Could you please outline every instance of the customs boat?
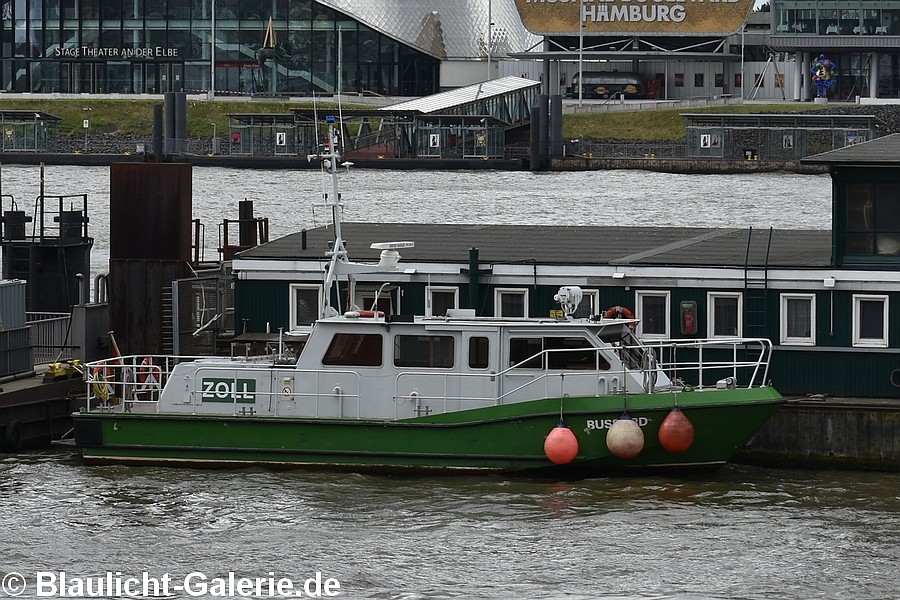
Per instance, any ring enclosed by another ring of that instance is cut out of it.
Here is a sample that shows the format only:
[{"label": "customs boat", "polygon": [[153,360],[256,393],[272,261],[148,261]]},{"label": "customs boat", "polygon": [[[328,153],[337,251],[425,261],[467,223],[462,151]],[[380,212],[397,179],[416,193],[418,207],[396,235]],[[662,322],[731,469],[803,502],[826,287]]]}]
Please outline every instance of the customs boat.
[{"label": "customs boat", "polygon": [[558,477],[579,477],[667,470],[714,470],[730,459],[784,402],[781,395],[766,383],[772,343],[765,339],[669,340],[643,344],[634,334],[635,318],[574,317],[583,293],[577,286],[561,287],[555,297],[562,309],[555,318],[484,317],[462,308],[443,316],[384,314],[376,310],[341,309],[331,288],[341,279],[397,270],[397,249],[411,242],[383,243],[382,261],[376,265],[350,262],[341,233],[337,140],[332,122],[329,144],[322,155],[333,182],[331,197],[324,196],[333,213],[335,238],[325,275],[324,307],[297,356],[282,351],[260,357],[117,356],[85,365],[88,408],[74,414],[73,439],[87,464],[154,464],[211,467],[269,466],[400,472],[489,472]]}]

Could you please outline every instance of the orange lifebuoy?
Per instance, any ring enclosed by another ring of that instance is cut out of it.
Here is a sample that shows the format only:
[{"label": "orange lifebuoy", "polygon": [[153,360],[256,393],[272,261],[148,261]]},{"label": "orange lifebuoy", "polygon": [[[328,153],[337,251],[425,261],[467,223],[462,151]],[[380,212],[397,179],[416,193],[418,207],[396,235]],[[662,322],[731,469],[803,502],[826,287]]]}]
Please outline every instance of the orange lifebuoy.
[{"label": "orange lifebuoy", "polygon": [[384,313],[383,311],[362,310],[358,311],[360,318],[366,318],[383,317]]},{"label": "orange lifebuoy", "polygon": [[[604,314],[604,317],[608,319],[635,319],[635,315],[629,308],[617,305],[609,308]],[[630,323],[629,326],[634,329],[635,323]]]},{"label": "orange lifebuoy", "polygon": [[144,357],[140,364],[136,374],[137,381],[142,384],[146,383],[148,379],[152,379],[151,371],[153,367],[152,360],[148,357]]}]

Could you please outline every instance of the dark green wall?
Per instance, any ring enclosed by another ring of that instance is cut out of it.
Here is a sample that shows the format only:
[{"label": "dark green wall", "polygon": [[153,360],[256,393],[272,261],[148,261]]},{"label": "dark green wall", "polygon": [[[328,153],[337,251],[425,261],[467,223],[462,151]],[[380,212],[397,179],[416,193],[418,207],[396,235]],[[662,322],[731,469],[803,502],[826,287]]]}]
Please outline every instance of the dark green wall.
[{"label": "dark green wall", "polygon": [[264,333],[268,322],[271,331],[276,332],[280,326],[288,330],[289,324],[289,281],[269,281],[237,280],[235,284],[234,300],[235,304],[235,325],[236,333],[241,333],[243,329],[243,319],[247,319],[247,332]]}]

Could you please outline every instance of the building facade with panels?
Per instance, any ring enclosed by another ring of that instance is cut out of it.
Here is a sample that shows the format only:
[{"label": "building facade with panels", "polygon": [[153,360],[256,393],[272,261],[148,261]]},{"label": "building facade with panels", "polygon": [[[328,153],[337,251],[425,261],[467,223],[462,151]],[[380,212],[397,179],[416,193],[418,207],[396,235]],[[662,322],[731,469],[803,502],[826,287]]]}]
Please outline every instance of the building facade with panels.
[{"label": "building facade with panels", "polygon": [[812,67],[818,57],[823,54],[836,64],[837,82],[828,92],[828,96],[837,100],[851,100],[855,98],[898,98],[900,94],[900,0],[771,0],[771,6],[774,31],[771,40],[772,49],[787,54],[789,58],[787,73],[793,99],[806,100],[815,95],[815,88],[810,84]]},{"label": "building facade with panels", "polygon": [[537,39],[525,30],[511,0],[475,0],[463,2],[442,2],[438,0],[8,0],[0,2],[0,89],[8,92],[157,94],[172,91],[225,94],[268,95],[349,92],[369,92],[383,95],[420,96],[487,79],[488,49],[497,54],[525,50]]}]

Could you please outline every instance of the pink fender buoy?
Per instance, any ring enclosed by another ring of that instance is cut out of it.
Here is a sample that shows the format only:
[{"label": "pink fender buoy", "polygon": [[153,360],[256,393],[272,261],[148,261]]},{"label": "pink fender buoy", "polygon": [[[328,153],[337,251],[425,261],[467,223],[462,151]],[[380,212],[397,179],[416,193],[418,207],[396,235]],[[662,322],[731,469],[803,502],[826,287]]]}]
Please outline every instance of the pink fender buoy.
[{"label": "pink fender buoy", "polygon": [[670,412],[661,423],[658,434],[659,441],[663,448],[672,453],[683,452],[690,448],[694,441],[695,435],[693,425],[684,413],[676,406]]},{"label": "pink fender buoy", "polygon": [[606,442],[609,449],[616,457],[624,459],[630,459],[635,457],[642,451],[644,444],[644,437],[643,432],[638,424],[625,411],[609,428],[607,433]]},{"label": "pink fender buoy", "polygon": [[554,463],[560,465],[567,464],[574,460],[578,452],[578,441],[571,429],[561,421],[547,436],[544,443],[544,452],[548,459]]}]

